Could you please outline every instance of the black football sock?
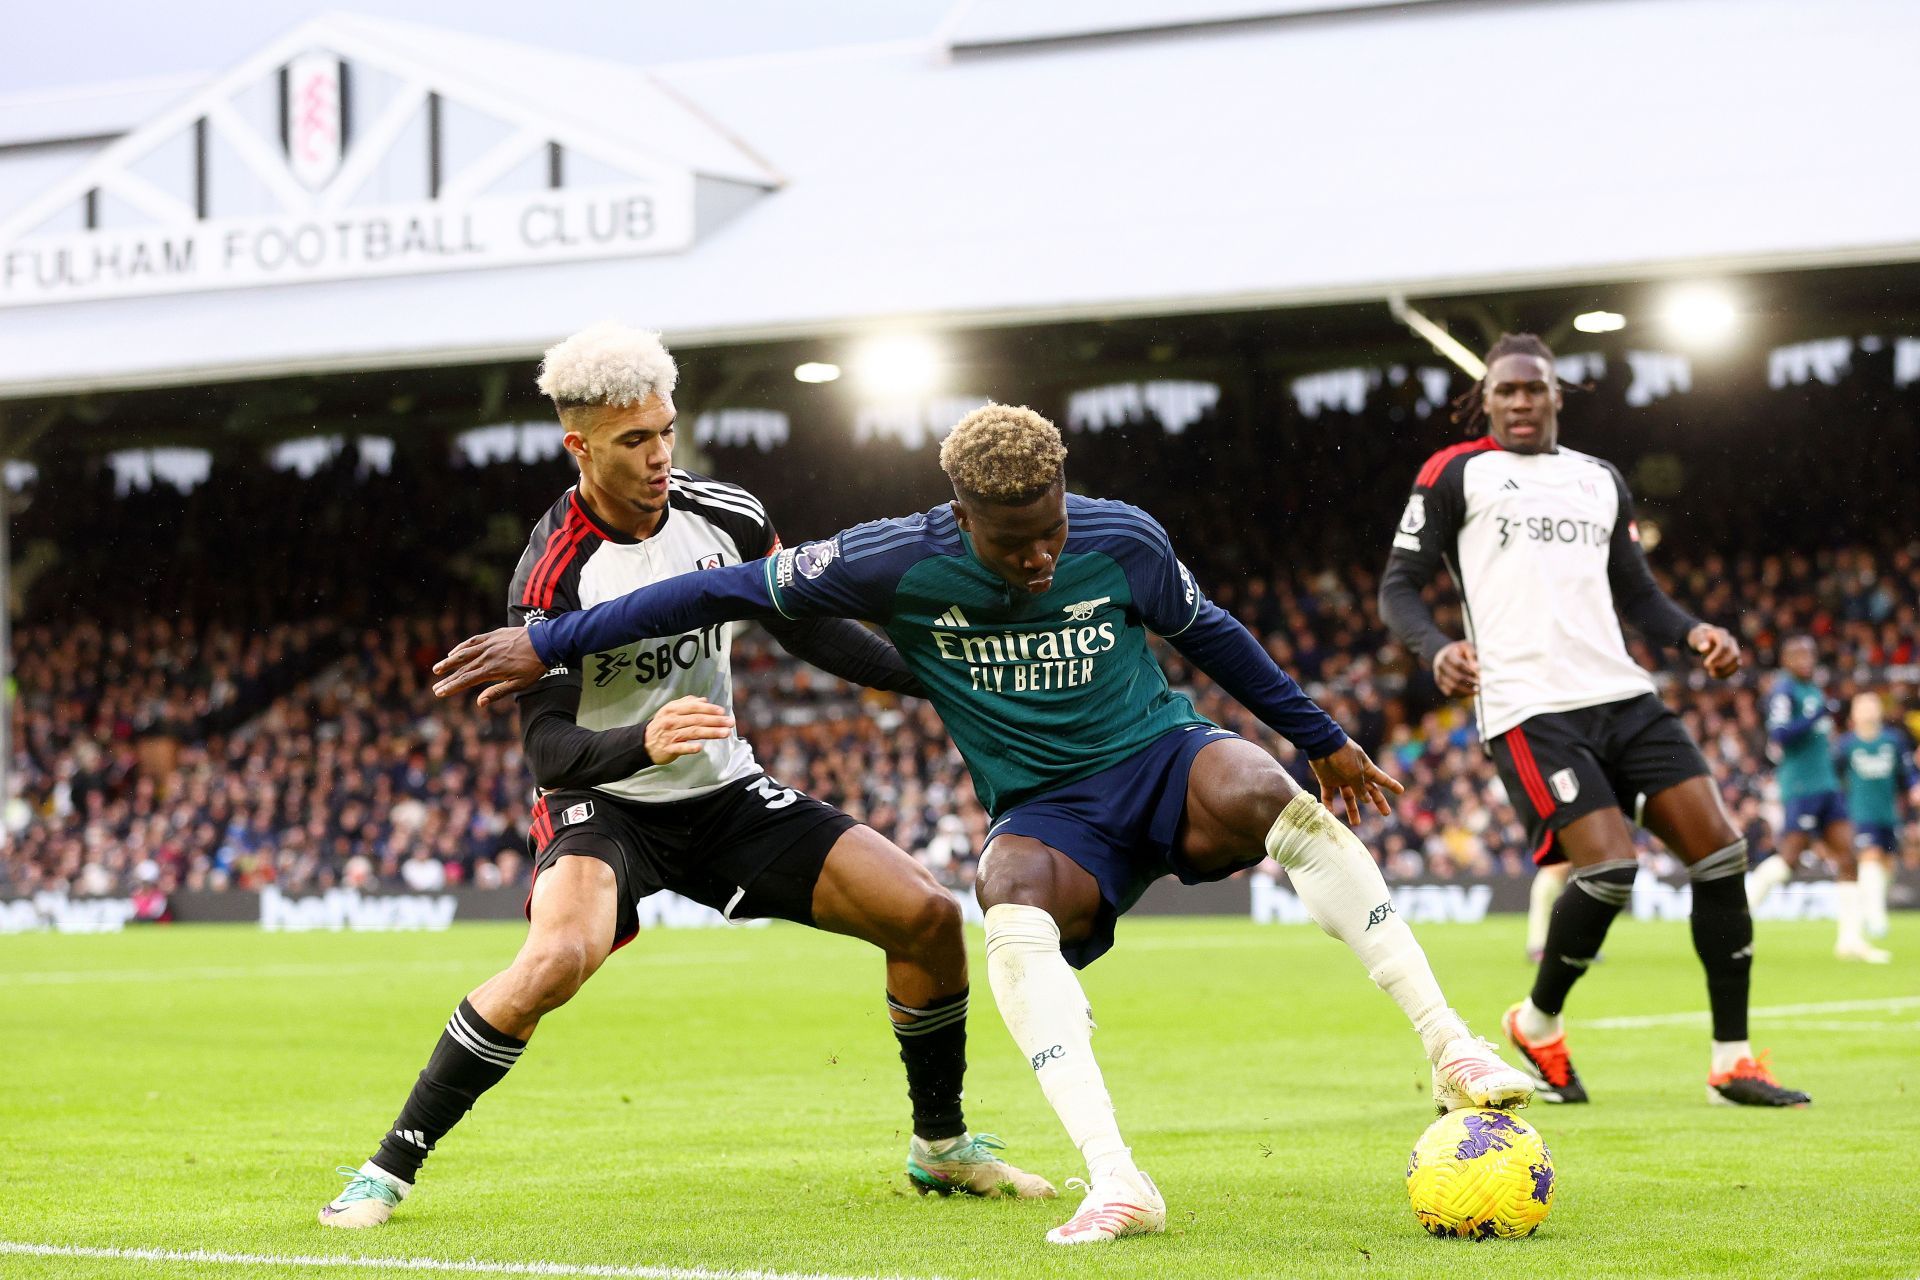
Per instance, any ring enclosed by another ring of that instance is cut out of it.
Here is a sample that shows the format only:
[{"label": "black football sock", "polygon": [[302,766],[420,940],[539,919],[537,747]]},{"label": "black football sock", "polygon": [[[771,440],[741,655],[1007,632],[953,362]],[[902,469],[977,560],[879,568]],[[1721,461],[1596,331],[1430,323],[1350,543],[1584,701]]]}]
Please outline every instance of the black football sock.
[{"label": "black football sock", "polygon": [[[966,1063],[966,1024],[969,991],[964,990],[956,994],[935,999],[922,1009],[905,1005],[889,994],[886,1002],[895,1019],[893,1024],[907,1076],[915,1136],[931,1142],[958,1136],[966,1131],[962,1108],[962,1094]],[[898,1020],[901,1014],[911,1020]]]},{"label": "black football sock", "polygon": [[1542,959],[1530,997],[1533,1006],[1544,1014],[1559,1015],[1572,985],[1585,973],[1600,949],[1613,920],[1630,899],[1638,864],[1634,859],[1614,859],[1574,870],[1552,911]]},{"label": "black football sock", "polygon": [[1746,895],[1747,843],[1743,838],[1688,867],[1692,886],[1691,929],[1693,944],[1706,973],[1714,1040],[1720,1042],[1745,1041],[1748,1036],[1748,1002],[1753,953],[1754,929]]},{"label": "black football sock", "polygon": [[432,1148],[472,1107],[481,1094],[504,1078],[527,1044],[492,1028],[464,998],[451,1018],[390,1131],[383,1138],[371,1162],[409,1184],[417,1178],[419,1168]]}]

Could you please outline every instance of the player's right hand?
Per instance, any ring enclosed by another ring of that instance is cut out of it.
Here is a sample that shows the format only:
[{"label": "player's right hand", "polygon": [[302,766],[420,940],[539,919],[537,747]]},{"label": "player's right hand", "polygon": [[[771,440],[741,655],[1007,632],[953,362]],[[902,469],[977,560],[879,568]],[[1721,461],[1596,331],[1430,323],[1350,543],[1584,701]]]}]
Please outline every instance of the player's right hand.
[{"label": "player's right hand", "polygon": [[1462,640],[1449,644],[1440,650],[1434,661],[1434,676],[1440,691],[1450,697],[1461,697],[1476,694],[1480,687],[1480,671],[1476,649],[1470,641]]},{"label": "player's right hand", "polygon": [[1379,768],[1361,748],[1350,739],[1328,756],[1309,759],[1309,764],[1320,786],[1322,803],[1331,810],[1337,797],[1343,805],[1349,824],[1356,825],[1360,822],[1362,805],[1369,804],[1382,816],[1390,816],[1392,811],[1389,796],[1402,794],[1405,789],[1403,785]]},{"label": "player's right hand", "polygon": [[1742,657],[1737,639],[1724,628],[1704,623],[1696,626],[1687,634],[1688,647],[1700,654],[1704,666],[1710,676],[1719,679],[1730,677],[1741,667]]},{"label": "player's right hand", "polygon": [[657,764],[702,750],[706,741],[729,737],[734,731],[734,718],[723,708],[702,697],[690,695],[673,700],[661,707],[648,722],[644,738],[649,757]]},{"label": "player's right hand", "polygon": [[433,674],[442,677],[433,687],[434,696],[445,698],[479,685],[487,685],[476,701],[483,708],[511,693],[531,687],[545,674],[546,668],[523,627],[507,627],[464,640],[433,667]]}]

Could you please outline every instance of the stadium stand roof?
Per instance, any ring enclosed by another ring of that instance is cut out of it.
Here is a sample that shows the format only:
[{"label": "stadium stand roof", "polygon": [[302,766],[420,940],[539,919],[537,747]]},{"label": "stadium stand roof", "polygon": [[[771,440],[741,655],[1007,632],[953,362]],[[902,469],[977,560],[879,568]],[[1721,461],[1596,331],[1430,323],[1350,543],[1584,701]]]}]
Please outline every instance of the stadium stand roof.
[{"label": "stadium stand roof", "polygon": [[[965,7],[925,40],[645,67],[352,15],[325,17],[203,82],[0,101],[0,275],[23,279],[49,226],[68,242],[187,210],[295,220],[324,201],[275,174],[270,78],[303,50],[342,57],[368,104],[341,171],[410,86],[445,102],[454,194],[547,187],[535,155],[508,171],[516,135],[564,148],[569,191],[644,181],[692,194],[683,234],[635,255],[516,260],[482,269],[365,275],[65,301],[0,289],[0,398],[289,374],[524,358],[587,318],[617,314],[667,328],[682,345],[854,332],[900,323],[975,325],[1286,306],[1466,290],[1920,259],[1920,170],[1900,163],[1920,8],[1892,0],[1644,0],[1195,3],[1035,6],[992,0]],[[419,174],[427,124],[395,117],[379,141],[392,146],[357,199],[436,203]],[[188,131],[218,102],[208,191],[194,192]]]}]

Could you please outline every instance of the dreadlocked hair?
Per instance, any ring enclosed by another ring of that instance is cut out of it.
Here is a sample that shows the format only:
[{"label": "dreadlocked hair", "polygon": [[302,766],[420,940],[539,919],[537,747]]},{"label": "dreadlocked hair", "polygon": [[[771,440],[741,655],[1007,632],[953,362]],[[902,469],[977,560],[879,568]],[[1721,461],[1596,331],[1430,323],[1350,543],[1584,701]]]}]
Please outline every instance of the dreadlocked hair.
[{"label": "dreadlocked hair", "polygon": [[[1554,353],[1542,339],[1532,333],[1503,333],[1487,352],[1484,358],[1488,370],[1500,358],[1511,355],[1525,355],[1537,357],[1545,361],[1551,371],[1555,363]],[[1451,422],[1477,430],[1485,421],[1484,401],[1485,375],[1452,402]]]}]

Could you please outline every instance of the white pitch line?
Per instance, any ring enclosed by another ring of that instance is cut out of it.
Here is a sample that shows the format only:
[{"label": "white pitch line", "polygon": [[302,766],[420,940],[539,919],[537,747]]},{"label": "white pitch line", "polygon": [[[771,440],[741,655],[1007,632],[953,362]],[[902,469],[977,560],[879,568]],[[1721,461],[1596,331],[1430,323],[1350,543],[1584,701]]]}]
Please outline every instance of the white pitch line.
[{"label": "white pitch line", "polygon": [[50,1245],[0,1241],[0,1255],[225,1265],[415,1271],[475,1275],[632,1278],[636,1280],[909,1280],[904,1277],[853,1277],[811,1272],[806,1273],[662,1266],[579,1264],[551,1262],[504,1262],[426,1258],[383,1258],[362,1256],[280,1255],[155,1248],[119,1248]]},{"label": "white pitch line", "polygon": [[[1751,1017],[1769,1019],[1853,1012],[1893,1012],[1920,1007],[1920,997],[1896,997],[1896,998],[1756,1007],[1749,1011]],[[1710,1019],[1707,1011],[1605,1018],[1581,1021],[1577,1024],[1583,1029],[1635,1029],[1704,1023]]]},{"label": "white pitch line", "polygon": [[[369,974],[389,975],[400,967],[411,973],[466,972],[478,974],[485,969],[486,961],[449,960],[420,963],[291,964],[223,967],[79,970],[26,972],[8,976],[6,986],[52,985],[57,986],[97,983],[122,983],[273,979],[335,978]],[[719,954],[707,956],[641,956],[635,958],[646,966],[673,966],[745,963],[752,958],[743,955]]]},{"label": "white pitch line", "polygon": [[[93,983],[117,983],[203,981],[238,979],[326,978],[393,972],[396,965],[370,962],[353,964],[292,964],[218,967],[41,971],[16,974],[8,979],[8,985],[73,985]],[[476,968],[472,962],[443,961],[403,966],[410,972],[437,972]]]}]

